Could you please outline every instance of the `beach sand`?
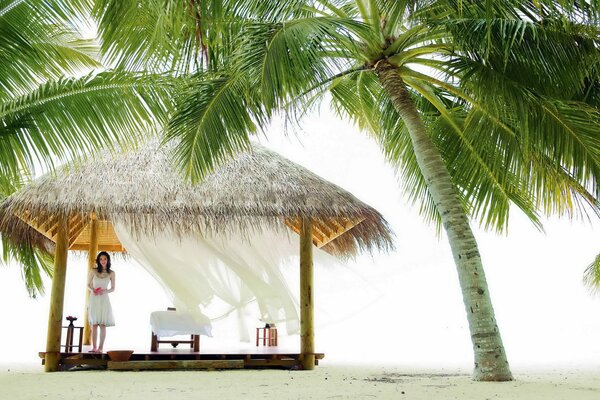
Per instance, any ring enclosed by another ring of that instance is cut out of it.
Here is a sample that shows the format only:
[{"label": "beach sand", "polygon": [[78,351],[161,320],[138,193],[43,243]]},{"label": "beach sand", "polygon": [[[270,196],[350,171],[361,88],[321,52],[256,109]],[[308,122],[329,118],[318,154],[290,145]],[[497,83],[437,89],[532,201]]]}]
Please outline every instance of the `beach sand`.
[{"label": "beach sand", "polygon": [[290,399],[441,399],[479,400],[492,399],[546,400],[559,399],[595,400],[600,399],[600,374],[599,370],[585,369],[530,371],[515,371],[516,381],[501,383],[472,382],[467,371],[447,370],[416,370],[397,366],[391,367],[322,365],[311,371],[260,370],[131,372],[101,371],[84,371],[53,373],[44,373],[42,367],[30,365],[2,365],[0,376],[0,399],[60,399],[64,400],[99,399],[149,400],[170,398],[179,399],[213,399],[222,400],[246,398],[251,399],[267,398]]}]

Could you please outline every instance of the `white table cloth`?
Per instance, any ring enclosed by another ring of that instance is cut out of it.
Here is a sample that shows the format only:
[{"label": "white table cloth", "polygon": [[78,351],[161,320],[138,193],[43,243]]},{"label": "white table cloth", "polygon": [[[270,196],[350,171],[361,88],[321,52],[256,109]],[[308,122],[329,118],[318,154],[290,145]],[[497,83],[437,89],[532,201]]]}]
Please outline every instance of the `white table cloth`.
[{"label": "white table cloth", "polygon": [[159,337],[167,337],[179,335],[187,335],[194,334],[199,335],[212,336],[211,332],[212,327],[209,321],[202,323],[198,322],[191,314],[175,311],[156,311],[151,313],[150,318],[150,323],[152,328],[152,332]]}]

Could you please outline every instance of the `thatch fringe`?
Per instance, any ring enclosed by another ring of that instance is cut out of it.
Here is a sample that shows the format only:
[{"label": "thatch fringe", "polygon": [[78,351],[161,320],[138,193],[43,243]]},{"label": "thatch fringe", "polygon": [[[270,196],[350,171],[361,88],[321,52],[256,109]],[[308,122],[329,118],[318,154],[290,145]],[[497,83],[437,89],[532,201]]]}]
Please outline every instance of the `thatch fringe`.
[{"label": "thatch fringe", "polygon": [[37,248],[49,254],[54,254],[55,243],[19,218],[10,214],[3,218],[2,219],[2,228],[0,228],[0,232],[2,233],[2,239],[10,242],[15,245],[23,244]]}]

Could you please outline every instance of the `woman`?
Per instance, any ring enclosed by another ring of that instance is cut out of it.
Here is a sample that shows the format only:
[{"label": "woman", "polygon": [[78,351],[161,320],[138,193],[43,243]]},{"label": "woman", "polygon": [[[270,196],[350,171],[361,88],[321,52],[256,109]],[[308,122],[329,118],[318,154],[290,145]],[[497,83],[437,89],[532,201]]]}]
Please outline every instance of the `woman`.
[{"label": "woman", "polygon": [[[115,288],[115,273],[111,269],[111,263],[109,254],[103,251],[98,254],[96,260],[96,268],[91,270],[88,277],[88,289],[91,293],[88,309],[88,318],[89,322],[92,327],[92,343],[93,347],[90,353],[103,353],[103,347],[106,336],[106,327],[115,325],[112,309],[108,293],[114,292]],[[99,344],[98,341],[98,327],[100,331]],[[110,282],[110,289],[108,287]]]}]

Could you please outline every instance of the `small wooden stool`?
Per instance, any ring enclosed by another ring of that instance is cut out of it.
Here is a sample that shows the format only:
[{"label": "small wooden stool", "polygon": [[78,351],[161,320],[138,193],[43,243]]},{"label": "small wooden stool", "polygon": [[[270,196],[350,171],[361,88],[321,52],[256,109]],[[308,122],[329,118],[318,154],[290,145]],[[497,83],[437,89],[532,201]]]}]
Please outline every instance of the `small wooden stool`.
[{"label": "small wooden stool", "polygon": [[256,329],[256,346],[259,346],[260,339],[262,339],[262,346],[278,346],[278,335],[276,327],[260,327]]},{"label": "small wooden stool", "polygon": [[[82,352],[83,330],[85,328],[75,326],[71,324],[68,326],[62,326],[67,329],[65,340],[65,344],[60,346],[65,348],[65,352],[69,353],[73,352],[74,348],[76,348],[78,352]],[[76,345],[73,344],[75,334],[75,330],[78,330],[78,344]]]}]

